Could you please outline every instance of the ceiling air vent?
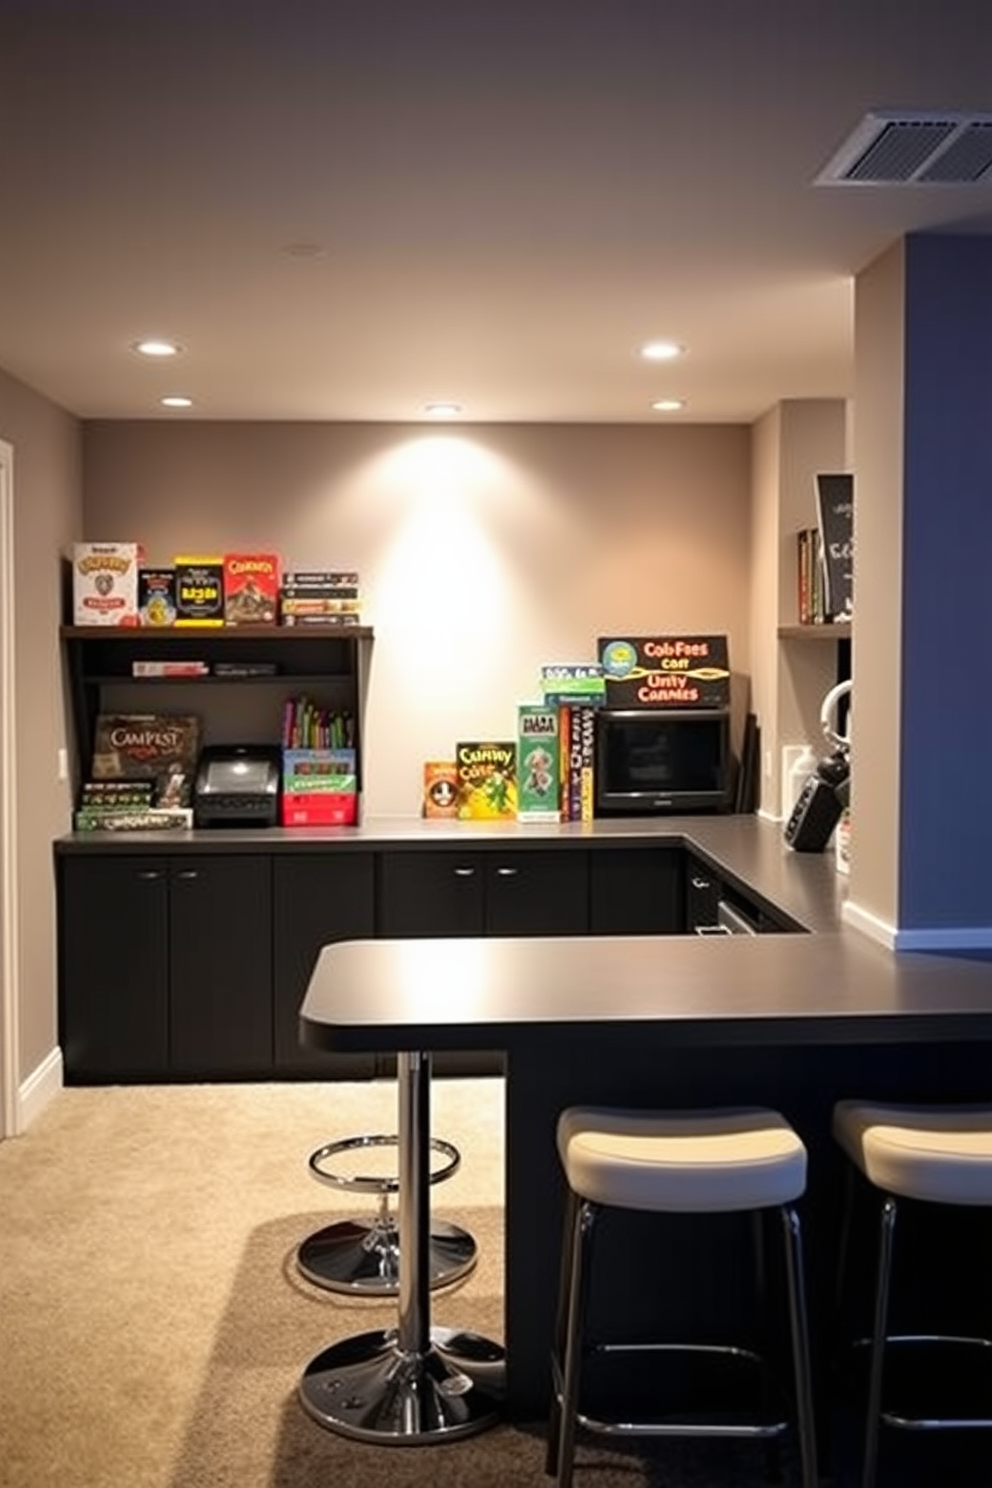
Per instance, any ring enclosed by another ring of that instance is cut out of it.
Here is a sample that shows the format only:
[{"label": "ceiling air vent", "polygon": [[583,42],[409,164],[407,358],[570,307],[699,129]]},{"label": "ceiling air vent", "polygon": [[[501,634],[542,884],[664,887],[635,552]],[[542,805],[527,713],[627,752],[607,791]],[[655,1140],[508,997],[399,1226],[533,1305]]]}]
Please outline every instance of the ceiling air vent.
[{"label": "ceiling air vent", "polygon": [[817,177],[816,185],[967,185],[992,183],[992,114],[874,112],[867,114]]}]

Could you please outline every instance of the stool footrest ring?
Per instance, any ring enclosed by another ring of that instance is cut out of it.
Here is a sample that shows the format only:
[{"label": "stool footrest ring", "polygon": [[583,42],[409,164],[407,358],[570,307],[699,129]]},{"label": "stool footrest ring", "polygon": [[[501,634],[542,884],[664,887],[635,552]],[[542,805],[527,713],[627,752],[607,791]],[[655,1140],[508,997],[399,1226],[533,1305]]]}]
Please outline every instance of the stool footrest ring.
[{"label": "stool footrest ring", "polygon": [[[344,1175],[328,1170],[323,1164],[342,1153],[364,1149],[398,1146],[398,1136],[394,1134],[373,1134],[341,1139],[325,1144],[311,1153],[307,1163],[313,1175],[320,1181],[341,1190],[382,1195],[397,1193],[399,1188],[398,1176]],[[429,1180],[432,1185],[450,1178],[458,1170],[461,1160],[460,1152],[453,1144],[440,1138],[430,1138],[431,1151],[441,1155],[446,1161],[431,1171]]]}]

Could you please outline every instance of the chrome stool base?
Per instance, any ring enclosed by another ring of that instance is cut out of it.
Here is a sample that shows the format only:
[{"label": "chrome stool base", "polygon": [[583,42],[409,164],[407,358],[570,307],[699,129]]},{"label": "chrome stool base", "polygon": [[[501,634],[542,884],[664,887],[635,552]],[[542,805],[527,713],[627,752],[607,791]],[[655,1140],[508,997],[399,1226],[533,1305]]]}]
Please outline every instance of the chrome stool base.
[{"label": "chrome stool base", "polygon": [[[297,1249],[297,1267],[307,1280],[327,1290],[357,1295],[385,1297],[397,1295],[399,1290],[399,1243],[397,1226],[376,1221],[347,1220],[332,1224],[312,1234]],[[431,1224],[427,1255],[428,1283],[432,1289],[453,1284],[471,1272],[477,1262],[477,1245],[472,1235],[458,1226],[434,1219]]]},{"label": "chrome stool base", "polygon": [[426,1352],[403,1350],[396,1329],[365,1333],[334,1343],[308,1363],[298,1390],[303,1407],[319,1424],[347,1437],[387,1445],[430,1444],[465,1437],[487,1429],[497,1422],[505,1385],[504,1352],[500,1345],[478,1335],[442,1328],[431,1328]]}]

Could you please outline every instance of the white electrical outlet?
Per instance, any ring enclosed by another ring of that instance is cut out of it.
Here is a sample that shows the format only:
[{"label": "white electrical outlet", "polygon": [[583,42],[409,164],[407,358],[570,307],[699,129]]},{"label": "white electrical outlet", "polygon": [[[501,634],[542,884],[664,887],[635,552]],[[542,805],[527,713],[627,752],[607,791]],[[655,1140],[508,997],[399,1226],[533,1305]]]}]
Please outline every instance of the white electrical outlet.
[{"label": "white electrical outlet", "polygon": [[57,777],[59,781],[66,781],[68,778],[68,753],[66,747],[59,747],[57,754]]}]

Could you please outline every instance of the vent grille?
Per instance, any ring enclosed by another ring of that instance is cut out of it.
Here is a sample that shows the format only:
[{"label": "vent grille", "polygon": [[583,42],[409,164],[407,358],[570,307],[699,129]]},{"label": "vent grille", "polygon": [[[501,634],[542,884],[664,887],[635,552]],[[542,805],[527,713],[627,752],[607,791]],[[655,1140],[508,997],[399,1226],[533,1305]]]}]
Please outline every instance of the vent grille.
[{"label": "vent grille", "polygon": [[827,185],[978,185],[992,183],[992,115],[875,112],[867,114],[817,177],[816,184]]}]

